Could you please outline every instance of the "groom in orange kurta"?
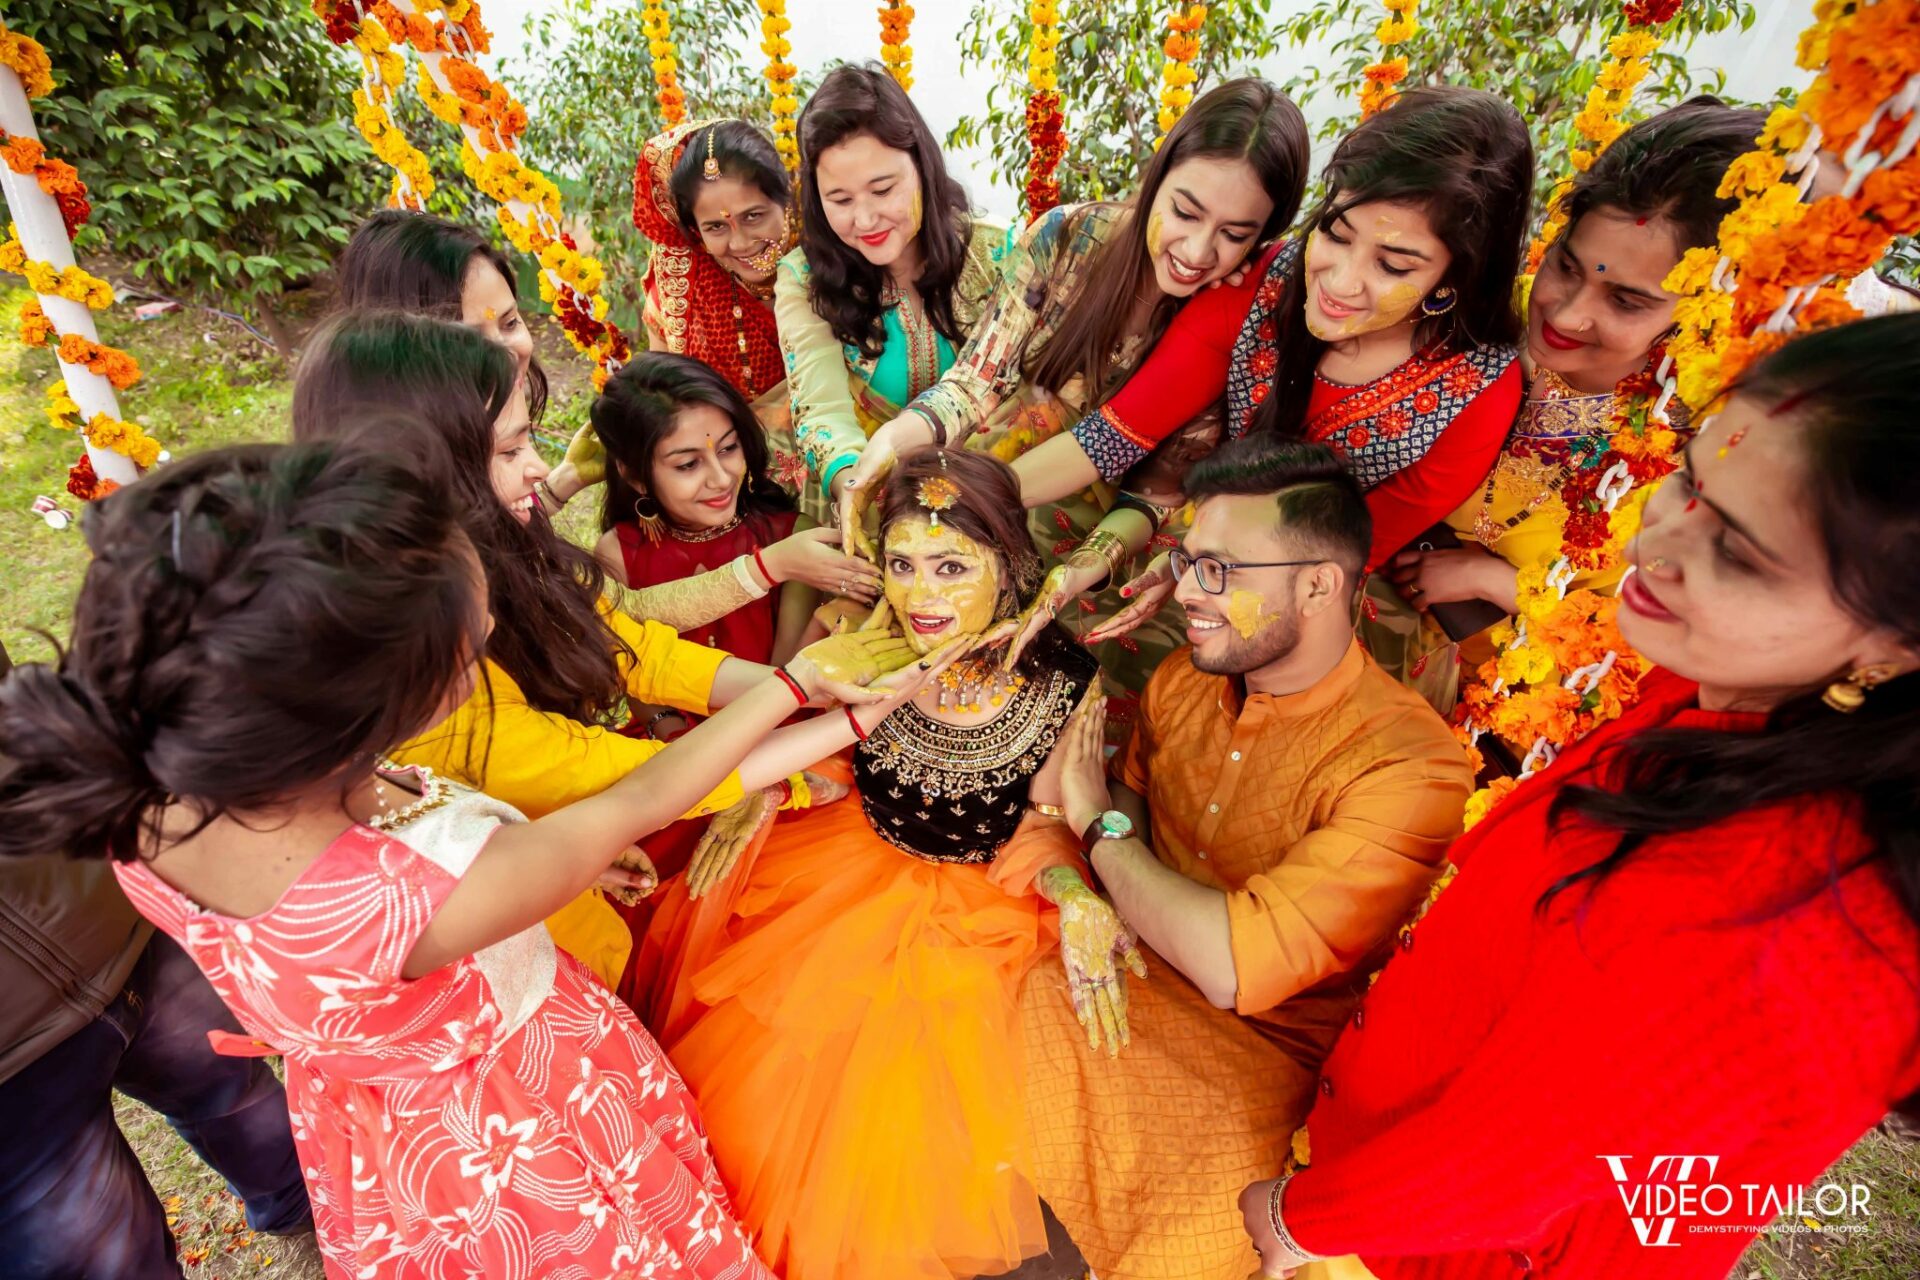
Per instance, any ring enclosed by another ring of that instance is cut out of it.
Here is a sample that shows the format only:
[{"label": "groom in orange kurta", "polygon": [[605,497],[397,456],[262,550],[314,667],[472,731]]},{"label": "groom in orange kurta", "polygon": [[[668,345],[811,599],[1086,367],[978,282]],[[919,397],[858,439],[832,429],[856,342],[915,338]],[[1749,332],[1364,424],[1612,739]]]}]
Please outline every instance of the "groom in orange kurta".
[{"label": "groom in orange kurta", "polygon": [[1359,487],[1325,447],[1255,437],[1224,446],[1187,477],[1196,518],[1174,563],[1191,646],[1172,654],[1149,681],[1135,733],[1108,776],[1094,751],[1068,762],[1064,840],[1080,837],[1095,876],[1147,953],[1150,978],[1130,984],[1130,1042],[1114,1057],[1076,1033],[1057,958],[1034,971],[1022,999],[1037,1187],[1103,1280],[1241,1280],[1258,1268],[1235,1203],[1242,1186],[1276,1171],[1315,1094],[1317,1069],[1403,924],[1426,897],[1460,824],[1472,780],[1464,755],[1442,720],[1416,695],[1385,674],[1353,639],[1353,604],[1372,531]]}]

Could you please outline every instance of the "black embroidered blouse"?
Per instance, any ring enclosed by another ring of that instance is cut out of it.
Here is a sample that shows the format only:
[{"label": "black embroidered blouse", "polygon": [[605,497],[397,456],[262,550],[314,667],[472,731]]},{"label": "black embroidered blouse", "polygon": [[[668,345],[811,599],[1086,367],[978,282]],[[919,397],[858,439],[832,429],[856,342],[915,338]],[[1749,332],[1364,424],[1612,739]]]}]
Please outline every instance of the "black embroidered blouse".
[{"label": "black embroidered blouse", "polygon": [[1032,777],[1042,767],[1089,682],[1097,677],[1097,663],[1089,652],[1056,627],[1050,627],[1033,642],[1027,684],[1009,698],[1004,711],[990,723],[959,727],[935,721],[910,703],[893,712],[855,751],[854,771],[866,818],[876,833],[905,852],[932,862],[990,863],[1021,822]]}]

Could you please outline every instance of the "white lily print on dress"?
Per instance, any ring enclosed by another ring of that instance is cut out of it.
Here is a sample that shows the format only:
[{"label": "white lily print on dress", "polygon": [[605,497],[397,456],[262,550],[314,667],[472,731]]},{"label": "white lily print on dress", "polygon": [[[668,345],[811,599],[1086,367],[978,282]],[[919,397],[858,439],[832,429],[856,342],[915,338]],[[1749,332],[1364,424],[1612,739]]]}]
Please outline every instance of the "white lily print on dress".
[{"label": "white lily print on dress", "polygon": [[503,1116],[495,1114],[487,1117],[480,1139],[484,1146],[461,1156],[459,1167],[463,1175],[479,1177],[484,1194],[492,1196],[510,1183],[516,1161],[534,1159],[535,1151],[531,1143],[537,1132],[539,1122],[531,1117],[510,1125]]}]

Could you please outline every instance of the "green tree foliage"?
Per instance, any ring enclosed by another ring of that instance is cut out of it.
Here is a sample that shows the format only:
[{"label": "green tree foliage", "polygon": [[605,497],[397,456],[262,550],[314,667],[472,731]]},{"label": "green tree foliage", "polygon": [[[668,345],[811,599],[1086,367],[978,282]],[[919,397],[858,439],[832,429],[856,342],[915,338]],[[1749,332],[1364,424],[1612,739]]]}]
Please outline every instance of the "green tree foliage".
[{"label": "green tree foliage", "polygon": [[[648,243],[632,224],[633,171],[642,144],[662,129],[641,5],[634,0],[561,0],[527,20],[528,66],[511,68],[506,78],[528,109],[530,122],[521,153],[561,185],[568,222],[585,227],[607,272],[606,289],[617,323],[633,328]],[[766,60],[759,52],[759,12],[752,0],[704,0],[669,6],[678,61],[678,81],[687,95],[689,118],[734,117],[769,126],[768,95],[759,73]]]},{"label": "green tree foliage", "polygon": [[72,162],[89,185],[95,212],[87,237],[103,234],[108,248],[127,259],[135,276],[161,288],[253,312],[285,352],[289,347],[271,302],[284,288],[323,269],[360,216],[379,203],[384,175],[351,123],[352,66],[334,50],[303,0],[8,0],[7,24],[46,46],[58,86],[51,97],[34,102],[36,121],[52,153]]},{"label": "green tree foliage", "polygon": [[[1068,138],[1068,152],[1059,169],[1063,203],[1120,197],[1129,192],[1156,139],[1166,20],[1172,6],[1164,0],[1106,0],[1061,4],[1057,72]],[[945,140],[950,147],[984,144],[1005,161],[999,168],[999,180],[1022,193],[1030,150],[1026,132],[1026,53],[1030,30],[1026,0],[975,0],[961,42],[962,65],[993,64],[1004,76],[988,93],[983,111],[963,116]],[[1276,32],[1269,27],[1270,0],[1239,0],[1230,4],[1211,4],[1200,36],[1197,93],[1228,78],[1255,72],[1257,62],[1276,51]]]},{"label": "green tree foliage", "polygon": [[[1511,101],[1535,132],[1538,209],[1558,181],[1570,173],[1571,119],[1581,108],[1605,59],[1608,39],[1626,29],[1619,0],[1562,0],[1558,3],[1510,3],[1505,0],[1426,0],[1417,11],[1420,32],[1393,50],[1409,59],[1408,84],[1445,83],[1487,89]],[[1285,22],[1280,31],[1295,48],[1316,43],[1334,33],[1330,48],[1284,86],[1298,100],[1351,106],[1322,124],[1321,137],[1340,137],[1357,122],[1362,68],[1383,56],[1374,31],[1385,14],[1377,0],[1319,0],[1310,8]],[[1687,0],[1665,29],[1666,38],[1636,96],[1642,104],[1673,104],[1696,92],[1724,93],[1724,72],[1714,69],[1696,80],[1683,56],[1697,37],[1735,25],[1750,30],[1756,13],[1750,0]]]}]

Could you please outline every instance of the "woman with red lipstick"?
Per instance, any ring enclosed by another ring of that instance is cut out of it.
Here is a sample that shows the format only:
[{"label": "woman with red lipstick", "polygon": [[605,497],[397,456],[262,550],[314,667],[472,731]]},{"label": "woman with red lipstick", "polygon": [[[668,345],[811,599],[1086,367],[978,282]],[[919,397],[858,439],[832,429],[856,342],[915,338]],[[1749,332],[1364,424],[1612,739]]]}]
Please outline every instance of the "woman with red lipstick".
[{"label": "woman with red lipstick", "polygon": [[[1026,1144],[1018,1003],[1024,973],[1045,950],[1061,945],[1083,1034],[1098,999],[1111,1017],[1125,1002],[1114,978],[1133,948],[1110,905],[1075,880],[1078,892],[1045,874],[1074,855],[1059,852],[1060,763],[1070,726],[1098,675],[1091,656],[1053,629],[1004,674],[998,653],[962,658],[941,685],[885,721],[836,768],[858,797],[777,823],[762,850],[695,903],[714,942],[678,957],[684,1000],[655,1030],[698,1099],[718,1163],[760,1252],[785,1280],[929,1280],[1003,1274],[1047,1247]],[[1006,465],[977,453],[925,449],[907,455],[885,482],[881,529],[887,614],[918,653],[963,636],[988,635],[1015,615],[1042,576]]]},{"label": "woman with red lipstick", "polygon": [[[595,553],[611,577],[630,589],[661,588],[742,561],[762,595],[717,619],[682,631],[683,637],[754,662],[772,662],[796,651],[810,618],[815,589],[870,605],[879,595],[879,572],[870,562],[842,554],[832,531],[796,531],[794,500],[770,477],[767,436],[742,396],[710,366],[687,357],[649,351],[615,372],[592,408],[591,422],[611,461],[601,515],[602,536]],[[788,582],[811,590],[786,592]]]},{"label": "woman with red lipstick", "polygon": [[802,244],[781,262],[774,294],[779,336],[787,361],[795,440],[807,467],[799,507],[812,520],[831,523],[834,480],[857,460],[871,433],[944,375],[971,336],[998,278],[1009,237],[1004,226],[971,218],[964,190],[949,176],[936,139],[906,92],[881,67],[847,65],[829,72],[799,118]]},{"label": "woman with red lipstick", "polygon": [[[1224,83],[1198,98],[1145,165],[1132,198],[1053,209],[1024,231],[976,334],[946,375],[876,433],[858,461],[834,478],[849,547],[865,540],[859,513],[896,451],[935,440],[972,443],[1011,461],[1113,396],[1184,310],[1239,271],[1292,221],[1303,194],[1311,160],[1306,124],[1297,106],[1272,84],[1251,77]],[[1065,553],[1101,522],[1119,497],[1110,485],[1081,496],[1098,477],[1090,473],[1072,485],[1060,485],[1030,517],[1029,531],[1041,552]],[[1182,641],[1171,628],[1098,650],[1102,668],[1126,688],[1138,689],[1158,660]],[[1217,438],[1219,428],[1206,412],[1218,389],[1193,405],[1166,433],[1189,423],[1201,439]],[[1123,602],[1112,596],[1083,621],[1107,615]],[[1168,447],[1176,455],[1192,441],[1179,439]]]},{"label": "woman with red lipstick", "polygon": [[[1720,196],[1719,183],[1730,161],[1750,150],[1766,114],[1705,100],[1689,102],[1637,123],[1605,150],[1591,168],[1576,176],[1564,197],[1568,223],[1541,262],[1526,299],[1529,395],[1495,466],[1447,521],[1472,547],[1401,554],[1388,568],[1388,576],[1419,606],[1483,599],[1513,613],[1519,569],[1551,565],[1559,556],[1568,512],[1560,496],[1572,468],[1605,452],[1616,407],[1616,389],[1656,367],[1678,298],[1661,283],[1688,249],[1716,244],[1719,223],[1738,201]],[[1622,567],[1580,573],[1571,586],[1606,590],[1618,582]],[[1682,415],[1685,407],[1674,400],[1669,414]]]},{"label": "woman with red lipstick", "polygon": [[[1057,570],[1042,605],[1054,611],[1113,576],[1181,503],[1178,481],[1192,455],[1253,430],[1326,442],[1340,451],[1367,491],[1376,534],[1370,563],[1377,564],[1460,502],[1488,470],[1520,401],[1519,322],[1510,298],[1519,263],[1533,166],[1531,140],[1517,111],[1493,94],[1458,88],[1411,89],[1339,142],[1323,176],[1327,194],[1309,217],[1307,237],[1271,249],[1245,282],[1204,295],[1177,317],[1149,360],[1096,411],[1015,463],[1029,505],[1046,504],[1093,481],[1122,482],[1137,494]],[[1172,593],[1172,578],[1159,565],[1127,588],[1135,602],[1084,636],[1090,643],[1116,640],[1151,619]],[[1223,429],[1156,468],[1152,459],[1183,425],[1224,397]],[[1393,654],[1371,634],[1376,658],[1393,667]]]},{"label": "woman with red lipstick", "polygon": [[[1739,1189],[1806,1186],[1886,1113],[1920,1108],[1920,440],[1920,315],[1860,321],[1798,338],[1743,376],[1687,449],[1684,467],[1650,498],[1620,595],[1623,636],[1656,665],[1636,706],[1561,755],[1454,846],[1459,873],[1373,988],[1324,1067],[1322,1097],[1310,1121],[1313,1164],[1290,1179],[1250,1185],[1240,1203],[1268,1275],[1437,1280],[1514,1275],[1722,1277],[1778,1209]],[[1654,1183],[1683,1184],[1707,1211],[1676,1219],[1667,1239],[1656,1215],[1628,1210]],[[1681,1153],[1701,1156],[1688,1171],[1653,1164]]]}]

